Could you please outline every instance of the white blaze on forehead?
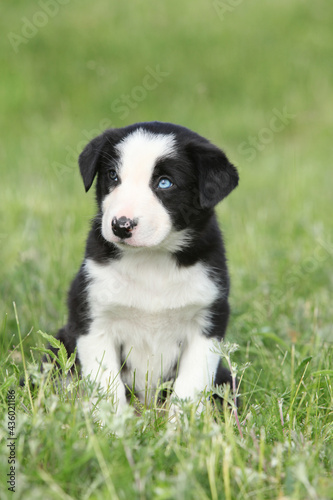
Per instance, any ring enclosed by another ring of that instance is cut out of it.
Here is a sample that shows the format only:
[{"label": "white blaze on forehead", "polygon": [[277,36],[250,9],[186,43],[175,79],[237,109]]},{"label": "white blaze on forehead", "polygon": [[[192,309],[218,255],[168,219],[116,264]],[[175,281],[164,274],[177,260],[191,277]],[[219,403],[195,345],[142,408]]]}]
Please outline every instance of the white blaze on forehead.
[{"label": "white blaze on forehead", "polygon": [[158,159],[168,156],[172,156],[175,150],[175,139],[173,134],[164,135],[151,133],[141,128],[135,131],[118,144],[116,148],[120,154],[120,174],[122,181],[129,179],[133,181],[144,181],[148,185],[155,165]]}]

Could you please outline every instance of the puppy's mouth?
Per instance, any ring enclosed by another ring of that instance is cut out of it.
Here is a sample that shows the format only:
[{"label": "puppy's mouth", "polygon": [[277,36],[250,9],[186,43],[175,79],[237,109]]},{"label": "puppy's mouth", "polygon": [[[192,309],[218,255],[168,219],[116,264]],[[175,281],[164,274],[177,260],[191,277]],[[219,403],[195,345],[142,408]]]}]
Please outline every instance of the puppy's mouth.
[{"label": "puppy's mouth", "polygon": [[147,245],[139,244],[135,243],[135,241],[131,239],[131,237],[124,239],[120,239],[117,241],[113,241],[118,245],[120,245],[124,247],[134,247],[138,248],[146,246]]},{"label": "puppy's mouth", "polygon": [[122,238],[117,238],[113,239],[113,242],[123,248],[148,248],[156,246],[156,244],[150,241],[145,240],[147,239],[142,240],[142,239],[137,237],[139,236],[134,232],[134,234],[132,234],[128,237]]},{"label": "puppy's mouth", "polygon": [[143,238],[139,235],[135,229],[133,232],[123,238],[117,237],[113,234],[112,242],[118,245],[122,248],[152,248],[158,246],[161,242],[156,240],[151,233],[148,237],[147,235]]}]

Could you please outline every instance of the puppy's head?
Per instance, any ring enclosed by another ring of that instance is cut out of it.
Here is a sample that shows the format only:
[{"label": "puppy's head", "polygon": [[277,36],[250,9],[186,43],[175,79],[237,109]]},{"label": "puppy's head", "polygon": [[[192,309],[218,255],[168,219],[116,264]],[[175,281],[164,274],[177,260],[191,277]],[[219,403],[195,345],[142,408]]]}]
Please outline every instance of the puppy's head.
[{"label": "puppy's head", "polygon": [[230,164],[224,153],[205,139],[185,128],[170,124],[153,122],[133,125],[129,127],[108,130],[90,142],[79,157],[79,165],[86,191],[90,189],[96,175],[98,176],[96,189],[97,199],[102,219],[102,235],[108,241],[122,246],[139,247],[157,247],[167,245],[174,236],[186,233],[186,230],[194,230],[206,218],[211,215],[213,207],[233,190],[238,182],[238,175],[234,166]]}]

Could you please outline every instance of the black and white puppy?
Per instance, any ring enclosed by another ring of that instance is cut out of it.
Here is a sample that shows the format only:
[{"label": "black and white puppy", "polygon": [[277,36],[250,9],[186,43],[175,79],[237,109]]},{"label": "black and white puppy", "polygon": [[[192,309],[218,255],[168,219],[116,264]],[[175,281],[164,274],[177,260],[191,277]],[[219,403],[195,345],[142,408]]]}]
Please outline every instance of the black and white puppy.
[{"label": "black and white puppy", "polygon": [[118,412],[126,403],[127,388],[133,389],[142,402],[147,399],[147,388],[154,391],[162,382],[173,381],[173,391],[178,398],[195,398],[199,393],[215,384],[231,383],[230,371],[222,367],[219,355],[213,352],[214,339],[221,340],[225,333],[229,314],[228,296],[229,281],[224,246],[213,207],[238,185],[238,173],[223,152],[201,136],[183,127],[167,123],[151,122],[135,124],[124,128],[107,130],[89,143],[79,157],[80,172],[87,192],[97,175],[96,194],[98,209],[88,237],[83,263],[70,288],[68,300],[69,315],[67,324],[57,334],[70,354],[76,349],[83,376],[89,376],[114,395]]}]

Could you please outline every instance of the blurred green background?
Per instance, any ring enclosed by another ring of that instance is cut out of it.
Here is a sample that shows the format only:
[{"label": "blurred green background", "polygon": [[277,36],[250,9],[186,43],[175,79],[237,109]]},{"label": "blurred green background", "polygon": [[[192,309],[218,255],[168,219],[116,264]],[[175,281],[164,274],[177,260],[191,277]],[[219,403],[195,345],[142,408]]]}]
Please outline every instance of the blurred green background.
[{"label": "blurred green background", "polygon": [[94,211],[94,193],[85,194],[76,163],[77,156],[89,139],[109,126],[120,127],[138,121],[159,120],[182,124],[208,138],[221,147],[240,171],[240,187],[217,209],[225,235],[232,278],[232,314],[229,335],[244,346],[249,332],[271,328],[282,337],[303,334],[314,325],[320,339],[331,340],[333,261],[332,209],[333,35],[333,4],[329,2],[269,1],[134,1],[42,0],[38,1],[6,0],[2,3],[0,48],[1,56],[0,100],[0,175],[1,311],[3,324],[2,351],[18,341],[12,302],[16,303],[23,335],[33,329],[24,347],[36,345],[38,328],[53,334],[66,320],[65,299],[69,283],[81,262],[89,220]]}]

